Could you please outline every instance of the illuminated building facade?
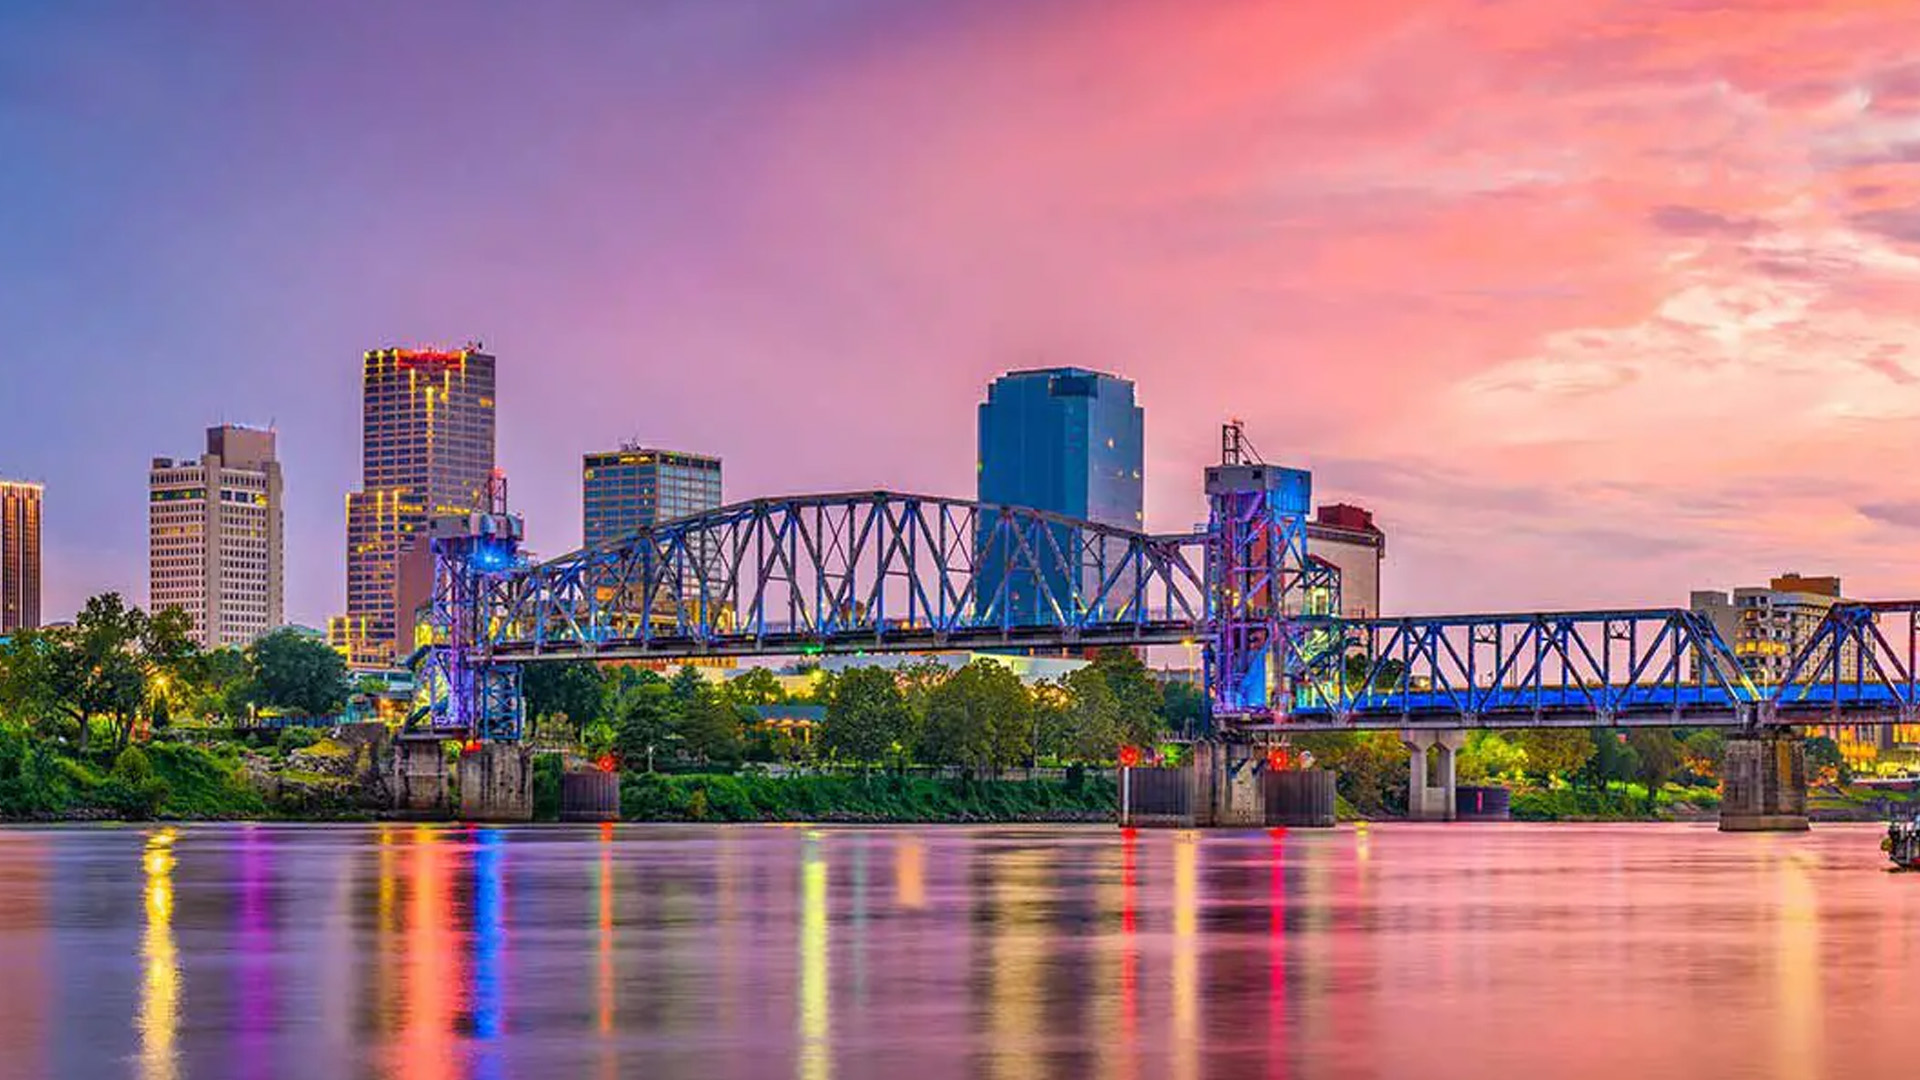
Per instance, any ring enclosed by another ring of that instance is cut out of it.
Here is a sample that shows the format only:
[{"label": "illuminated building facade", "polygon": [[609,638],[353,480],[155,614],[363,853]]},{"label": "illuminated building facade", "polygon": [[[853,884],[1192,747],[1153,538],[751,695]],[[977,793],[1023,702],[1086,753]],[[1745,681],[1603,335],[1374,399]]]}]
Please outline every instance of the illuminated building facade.
[{"label": "illuminated building facade", "polygon": [[496,442],[495,413],[496,359],[474,345],[455,350],[383,348],[366,352],[363,359],[363,472],[361,489],[348,495],[347,603],[345,616],[331,621],[328,637],[354,668],[382,668],[410,650],[414,638],[413,613],[401,601],[403,557],[425,542],[427,523],[435,515],[465,512],[481,504],[494,469]]},{"label": "illuminated building facade", "polygon": [[38,484],[0,479],[0,635],[38,627],[41,621],[42,507],[44,489]]},{"label": "illuminated building facade", "polygon": [[[1028,507],[1134,531],[1143,529],[1144,410],[1136,403],[1133,381],[1110,374],[1074,367],[1011,371],[994,381],[978,411],[977,497],[980,502]],[[1041,593],[1031,571],[1007,571],[1002,556],[981,552],[981,604],[989,603],[1005,578],[1008,604],[1015,613],[1036,610]],[[1077,538],[1062,537],[1062,550],[1072,550]],[[1064,592],[1064,581],[1049,584],[1057,592]],[[1127,592],[1123,582],[1115,595]]]},{"label": "illuminated building facade", "polygon": [[176,607],[189,615],[193,640],[204,648],[243,647],[284,622],[283,484],[274,431],[224,425],[207,429],[205,451],[198,460],[153,458],[149,474],[149,610],[157,612]]},{"label": "illuminated building facade", "polygon": [[[1747,677],[1758,687],[1777,685],[1788,677],[1794,658],[1813,636],[1834,604],[1844,602],[1840,578],[1833,576],[1810,577],[1791,572],[1771,579],[1766,587],[1740,587],[1728,593],[1715,590],[1695,591],[1690,596],[1690,609],[1709,617],[1722,638],[1732,649]],[[1810,729],[1834,739],[1851,760],[1870,760],[1878,750],[1892,746],[1893,726],[1863,725],[1823,725]],[[1839,668],[1844,673],[1855,671],[1858,651],[1851,643],[1841,646]]]},{"label": "illuminated building facade", "polygon": [[610,542],[675,519],[692,516],[722,505],[722,461],[717,457],[624,444],[619,450],[583,455],[583,539],[587,547]]}]

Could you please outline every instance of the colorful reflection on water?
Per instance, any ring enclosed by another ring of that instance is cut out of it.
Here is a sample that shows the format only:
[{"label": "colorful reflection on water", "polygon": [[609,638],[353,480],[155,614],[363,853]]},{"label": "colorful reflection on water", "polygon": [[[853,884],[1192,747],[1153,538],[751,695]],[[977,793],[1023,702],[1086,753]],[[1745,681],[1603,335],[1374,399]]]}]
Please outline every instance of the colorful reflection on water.
[{"label": "colorful reflection on water", "polygon": [[14,829],[0,834],[0,1076],[493,1078],[514,1076],[857,1077],[1424,1077],[1665,1075],[1801,1077],[1903,1075],[1920,1009],[1920,878],[1883,874],[1872,829],[1830,827],[1802,837],[1726,837],[1695,827],[1411,827],[1225,834],[1068,829],[494,828],[389,825],[339,828]]}]

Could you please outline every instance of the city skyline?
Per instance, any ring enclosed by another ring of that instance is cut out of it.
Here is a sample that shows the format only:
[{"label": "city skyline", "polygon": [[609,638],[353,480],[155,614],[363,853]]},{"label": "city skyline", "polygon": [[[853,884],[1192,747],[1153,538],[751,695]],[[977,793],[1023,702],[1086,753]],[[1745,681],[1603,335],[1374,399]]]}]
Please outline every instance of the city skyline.
[{"label": "city skyline", "polygon": [[[1147,525],[1183,529],[1199,517],[1198,477],[1221,419],[1238,415],[1269,459],[1312,468],[1322,497],[1368,505],[1393,528],[1395,611],[1665,603],[1702,581],[1755,581],[1785,565],[1832,566],[1859,595],[1902,596],[1920,589],[1919,506],[1892,463],[1920,445],[1920,380],[1906,346],[1920,261],[1911,208],[1914,25],[1895,8],[1841,2],[1802,12],[1767,4],[1650,5],[1597,31],[1580,11],[1395,4],[1348,10],[1234,3],[969,3],[913,8],[846,1],[762,6],[747,20],[688,6],[604,13],[530,41],[505,8],[476,13],[448,34],[428,15],[341,4],[320,24],[234,9],[163,21],[123,9],[17,4],[0,17],[0,125],[38,168],[0,179],[15,257],[0,268],[3,376],[33,397],[0,449],[0,472],[47,483],[45,621],[67,618],[90,591],[142,592],[141,462],[184,426],[242,419],[279,428],[300,484],[288,507],[289,618],[314,626],[341,608],[339,494],[354,486],[352,358],[371,341],[453,343],[478,334],[502,355],[501,458],[540,552],[575,544],[578,457],[641,423],[646,440],[725,455],[734,497],[881,486],[963,496],[970,488],[971,401],[1005,368],[1074,364],[1126,372],[1155,416],[1147,447]],[[495,74],[456,88],[421,56],[461,55]],[[390,77],[342,86],[336,72],[365,66]],[[436,168],[458,185],[394,180]]]}]

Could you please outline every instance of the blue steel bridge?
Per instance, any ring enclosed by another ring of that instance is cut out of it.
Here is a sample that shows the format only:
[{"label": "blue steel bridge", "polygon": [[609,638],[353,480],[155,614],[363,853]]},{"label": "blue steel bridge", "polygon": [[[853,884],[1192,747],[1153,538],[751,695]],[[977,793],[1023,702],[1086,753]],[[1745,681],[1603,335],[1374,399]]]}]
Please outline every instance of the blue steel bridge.
[{"label": "blue steel bridge", "polygon": [[1305,472],[1244,460],[1230,438],[1222,464],[1206,469],[1209,522],[1191,534],[1146,534],[1021,507],[882,490],[750,500],[532,565],[519,554],[520,525],[503,507],[435,524],[434,645],[426,652],[421,726],[455,738],[513,739],[521,729],[520,666],[561,659],[660,660],[828,653],[1183,645],[1199,651],[1216,720],[1249,731],[1694,724],[1752,729],[1803,723],[1911,723],[1920,709],[1920,602],[1840,604],[1792,657],[1777,685],[1756,685],[1708,618],[1676,608],[1353,619],[1339,618],[1339,571],[1306,550],[1311,481]]}]

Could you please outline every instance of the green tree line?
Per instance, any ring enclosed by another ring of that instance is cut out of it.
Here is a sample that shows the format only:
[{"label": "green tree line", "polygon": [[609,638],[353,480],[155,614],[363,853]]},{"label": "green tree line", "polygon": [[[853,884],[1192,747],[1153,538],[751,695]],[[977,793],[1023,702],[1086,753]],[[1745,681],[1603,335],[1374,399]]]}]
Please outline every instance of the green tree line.
[{"label": "green tree line", "polygon": [[[896,668],[858,667],[817,675],[806,692],[790,698],[773,672],[754,668],[717,683],[690,666],[668,676],[640,667],[601,667],[585,661],[528,665],[522,677],[528,712],[539,730],[578,740],[592,753],[611,755],[627,769],[730,767],[746,760],[797,760],[863,766],[954,765],[982,772],[1022,765],[1111,763],[1122,745],[1149,745],[1174,733],[1194,733],[1206,724],[1205,700],[1197,689],[1183,684],[1161,685],[1129,649],[1101,651],[1089,665],[1058,680],[1028,686],[1007,666],[983,657],[955,670],[931,661]],[[754,707],[780,704],[820,706],[823,715],[809,737],[761,728]]]},{"label": "green tree line", "polygon": [[138,727],[164,728],[176,719],[225,720],[259,711],[318,716],[336,715],[346,704],[350,688],[343,659],[326,644],[284,628],[264,636],[245,649],[201,649],[190,639],[190,619],[179,609],[168,609],[151,615],[112,592],[90,598],[71,625],[16,632],[0,645],[0,721],[87,753],[97,737],[107,737],[115,750],[126,747]]}]

